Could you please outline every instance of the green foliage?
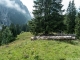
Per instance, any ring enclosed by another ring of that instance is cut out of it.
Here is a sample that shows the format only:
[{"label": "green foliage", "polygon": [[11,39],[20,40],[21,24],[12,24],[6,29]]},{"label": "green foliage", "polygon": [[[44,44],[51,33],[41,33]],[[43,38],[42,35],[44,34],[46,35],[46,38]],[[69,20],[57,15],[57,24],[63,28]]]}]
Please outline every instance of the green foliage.
[{"label": "green foliage", "polygon": [[76,23],[75,30],[76,36],[79,40],[80,38],[80,13],[78,13],[78,15],[76,19]]},{"label": "green foliage", "polygon": [[9,28],[10,28],[11,32],[15,38],[17,35],[16,26],[13,24],[11,24]]},{"label": "green foliage", "polygon": [[1,44],[2,38],[2,34],[0,30],[0,46]]},{"label": "green foliage", "polygon": [[4,59],[9,60],[73,60],[77,59],[78,60],[77,58],[80,58],[80,41],[77,42],[79,45],[74,44],[75,41],[71,43],[71,44],[66,42],[60,41],[50,40],[52,41],[48,40],[39,40],[31,41],[30,38],[32,36],[29,32],[25,32],[17,36],[16,40],[13,42],[7,45],[1,46],[0,49],[0,60],[6,60]]},{"label": "green foliage", "polygon": [[9,28],[7,26],[2,33],[2,39],[1,44],[7,44],[13,40],[13,36]]},{"label": "green foliage", "polygon": [[21,31],[28,32],[29,31],[29,27],[28,24],[25,24],[20,27],[22,27]]},{"label": "green foliage", "polygon": [[34,1],[34,4],[35,10],[33,10],[34,17],[29,23],[30,28],[30,32],[34,34],[35,35],[40,34],[38,33],[49,34],[53,32],[58,32],[63,30],[63,25],[64,27],[63,20],[63,15],[61,14],[63,10],[61,10],[63,6],[62,3],[61,5],[62,0],[60,2],[56,2],[56,0],[49,0],[51,1],[45,0],[38,0]]},{"label": "green foliage", "polygon": [[69,5],[67,9],[66,18],[67,31],[67,33],[74,33],[75,31],[75,24],[76,14],[76,10],[74,0],[71,2],[70,0]]},{"label": "green foliage", "polygon": [[3,24],[1,32],[3,32],[7,26],[4,26]]},{"label": "green foliage", "polygon": [[27,24],[21,25],[21,26],[17,24],[17,25],[12,24],[9,26],[8,27],[3,25],[2,28],[2,30],[0,32],[0,45],[5,44],[7,44],[13,41],[14,41],[18,34],[19,35],[23,30],[24,32],[28,31],[29,28]]},{"label": "green foliage", "polygon": [[21,26],[17,24],[15,27],[16,27],[16,32],[17,34],[15,35],[19,35],[21,32]]},{"label": "green foliage", "polygon": [[35,28],[35,24],[34,20],[28,22],[30,23],[28,24],[30,29],[30,32],[35,35],[36,35],[40,32],[36,31],[39,27],[35,30],[36,26]]},{"label": "green foliage", "polygon": [[16,36],[19,35],[21,32],[22,31],[26,32],[29,31],[29,28],[27,24],[22,25],[16,24],[18,25],[11,24],[9,27],[14,37],[18,37]]},{"label": "green foliage", "polygon": [[72,40],[70,43],[74,45],[79,45],[79,40]]}]

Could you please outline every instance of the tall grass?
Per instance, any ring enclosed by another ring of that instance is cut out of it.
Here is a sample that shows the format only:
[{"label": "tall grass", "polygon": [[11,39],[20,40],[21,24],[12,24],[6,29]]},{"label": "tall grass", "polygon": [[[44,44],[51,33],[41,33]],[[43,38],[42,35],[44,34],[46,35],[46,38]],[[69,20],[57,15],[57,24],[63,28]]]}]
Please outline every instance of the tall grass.
[{"label": "tall grass", "polygon": [[[77,42],[75,41],[73,41],[70,43],[65,42],[61,41],[49,40],[51,41],[47,40],[39,40],[31,41],[30,38],[32,35],[28,32],[29,33],[25,32],[23,33],[22,33],[19,35],[17,37],[15,41],[7,45],[1,46],[0,47],[0,60],[64,60],[75,59],[79,59],[80,55],[80,45],[78,40]],[[76,42],[76,44],[74,43]]]}]

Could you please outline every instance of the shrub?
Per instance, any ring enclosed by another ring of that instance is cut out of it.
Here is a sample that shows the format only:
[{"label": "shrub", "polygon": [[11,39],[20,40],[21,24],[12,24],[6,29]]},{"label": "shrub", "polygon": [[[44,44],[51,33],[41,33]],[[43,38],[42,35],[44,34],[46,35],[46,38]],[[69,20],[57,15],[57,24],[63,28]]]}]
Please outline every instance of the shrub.
[{"label": "shrub", "polygon": [[13,40],[13,36],[9,28],[7,26],[2,33],[2,39],[1,44],[7,44]]}]

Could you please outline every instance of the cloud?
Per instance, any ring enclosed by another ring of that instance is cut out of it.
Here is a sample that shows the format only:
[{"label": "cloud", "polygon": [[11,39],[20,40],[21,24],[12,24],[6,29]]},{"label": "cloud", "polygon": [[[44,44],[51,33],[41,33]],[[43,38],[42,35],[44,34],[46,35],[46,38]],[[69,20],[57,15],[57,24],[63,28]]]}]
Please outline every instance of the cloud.
[{"label": "cloud", "polygon": [[0,4],[10,8],[16,9],[18,11],[23,13],[27,13],[26,12],[25,10],[20,8],[20,7],[16,2],[15,4],[15,0],[11,1],[12,0],[0,0]]},{"label": "cloud", "polygon": [[35,0],[21,0],[23,4],[27,7],[31,16],[33,17],[32,10],[33,12],[33,7],[34,3],[32,2]]}]

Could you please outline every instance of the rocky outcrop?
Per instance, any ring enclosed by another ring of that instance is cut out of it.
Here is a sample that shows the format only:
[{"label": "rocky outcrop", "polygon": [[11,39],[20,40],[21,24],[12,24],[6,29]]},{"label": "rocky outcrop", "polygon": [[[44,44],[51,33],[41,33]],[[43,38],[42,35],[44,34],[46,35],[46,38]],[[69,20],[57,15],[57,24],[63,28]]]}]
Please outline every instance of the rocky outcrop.
[{"label": "rocky outcrop", "polygon": [[[31,16],[26,6],[24,6],[20,0],[0,0],[0,24],[7,25],[7,26],[11,24],[11,23],[18,24],[22,24],[27,23],[27,21],[31,19]],[[7,1],[8,1],[8,2],[7,3]]]}]

